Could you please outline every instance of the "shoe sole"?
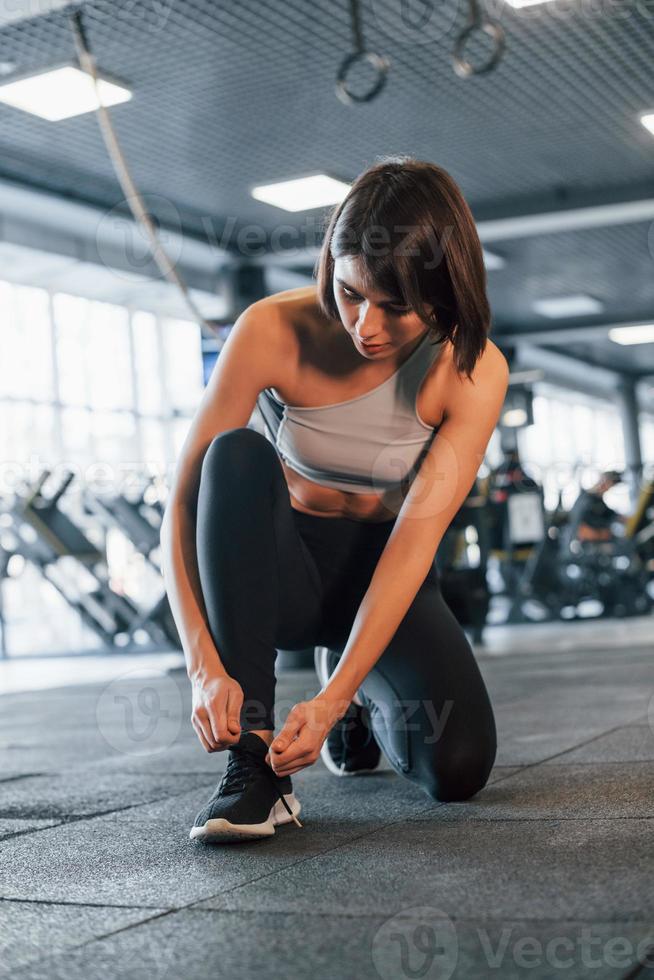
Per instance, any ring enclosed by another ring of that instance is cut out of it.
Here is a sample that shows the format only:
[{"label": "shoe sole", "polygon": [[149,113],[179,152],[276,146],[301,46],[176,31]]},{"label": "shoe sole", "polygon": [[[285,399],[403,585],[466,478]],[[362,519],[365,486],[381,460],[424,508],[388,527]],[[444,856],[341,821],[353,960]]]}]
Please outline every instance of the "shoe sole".
[{"label": "shoe sole", "polygon": [[379,764],[373,768],[364,768],[350,771],[343,769],[335,763],[329,752],[326,739],[322,745],[320,753],[321,758],[327,769],[333,774],[340,777],[357,776],[379,772]]},{"label": "shoe sole", "polygon": [[[318,678],[322,687],[327,685],[331,676],[328,666],[328,659],[330,651],[328,647],[314,647],[314,667]],[[353,698],[353,702],[361,707],[363,706],[357,690]]]},{"label": "shoe sole", "polygon": [[[258,824],[235,824],[224,818],[218,818],[207,821],[204,825],[191,828],[189,839],[215,843],[227,843],[266,838],[274,835],[276,826],[293,822],[293,818],[288,812],[279,799],[272,808],[266,821]],[[290,807],[294,816],[298,816],[301,810],[301,805],[293,793],[283,796]]]}]

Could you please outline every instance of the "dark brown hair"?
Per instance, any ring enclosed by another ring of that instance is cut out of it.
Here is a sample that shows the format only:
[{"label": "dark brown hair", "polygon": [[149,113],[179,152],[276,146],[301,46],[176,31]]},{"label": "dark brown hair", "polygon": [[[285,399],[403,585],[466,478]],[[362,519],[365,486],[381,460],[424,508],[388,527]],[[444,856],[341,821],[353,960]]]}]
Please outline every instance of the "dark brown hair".
[{"label": "dark brown hair", "polygon": [[[472,214],[457,184],[445,170],[435,164],[402,155],[385,157],[360,174],[344,199],[327,218],[327,226],[321,250],[314,269],[318,287],[318,298],[322,313],[331,318],[340,318],[333,291],[334,259],[345,256],[361,256],[367,283],[408,306],[438,335],[437,340],[450,339],[454,348],[454,362],[457,370],[469,376],[485,347],[490,328],[491,313],[486,293],[486,273],[481,245]],[[435,307],[431,317],[426,303]]]}]

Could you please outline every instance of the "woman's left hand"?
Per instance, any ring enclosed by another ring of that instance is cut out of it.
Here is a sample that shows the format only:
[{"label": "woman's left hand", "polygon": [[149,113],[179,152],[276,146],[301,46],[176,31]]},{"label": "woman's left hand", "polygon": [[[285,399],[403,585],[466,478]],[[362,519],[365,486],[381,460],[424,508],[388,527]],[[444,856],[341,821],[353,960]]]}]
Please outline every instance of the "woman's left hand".
[{"label": "woman's left hand", "polygon": [[339,702],[317,696],[311,700],[295,704],[291,710],[281,731],[272,741],[266,760],[270,762],[275,774],[279,776],[292,775],[317,761],[323,743],[328,733],[335,723],[346,713],[349,702],[345,701]]}]

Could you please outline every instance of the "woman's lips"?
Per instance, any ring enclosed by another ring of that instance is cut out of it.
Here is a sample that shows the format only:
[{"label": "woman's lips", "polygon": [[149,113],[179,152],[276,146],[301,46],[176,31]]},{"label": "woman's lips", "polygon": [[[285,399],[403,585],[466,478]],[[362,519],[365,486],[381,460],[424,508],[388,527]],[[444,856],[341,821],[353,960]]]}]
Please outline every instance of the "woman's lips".
[{"label": "woman's lips", "polygon": [[373,351],[381,349],[388,346],[388,342],[383,344],[377,344],[373,345],[363,344],[364,349]]}]

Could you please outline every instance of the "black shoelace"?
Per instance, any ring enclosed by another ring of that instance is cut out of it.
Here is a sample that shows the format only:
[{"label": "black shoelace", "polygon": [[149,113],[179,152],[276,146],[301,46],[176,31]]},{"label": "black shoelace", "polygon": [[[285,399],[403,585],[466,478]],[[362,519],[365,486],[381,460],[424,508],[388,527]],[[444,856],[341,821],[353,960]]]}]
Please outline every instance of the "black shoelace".
[{"label": "black shoelace", "polygon": [[239,791],[245,788],[246,781],[249,776],[263,770],[271,781],[277,795],[287,811],[298,826],[302,826],[298,818],[294,815],[279,786],[279,778],[271,767],[262,756],[243,746],[233,746],[230,750],[230,757],[224,774],[217,791],[222,795],[228,795]]}]

